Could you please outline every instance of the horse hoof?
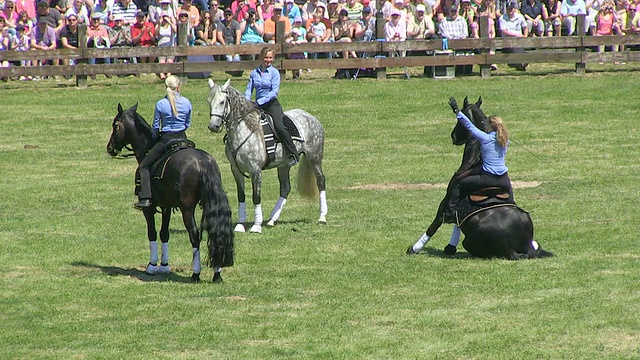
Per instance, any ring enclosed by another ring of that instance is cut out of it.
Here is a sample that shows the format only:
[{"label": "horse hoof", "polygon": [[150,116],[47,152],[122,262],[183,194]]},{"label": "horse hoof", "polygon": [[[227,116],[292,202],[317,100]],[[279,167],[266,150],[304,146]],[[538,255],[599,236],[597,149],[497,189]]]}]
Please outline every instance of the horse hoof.
[{"label": "horse hoof", "polygon": [[262,227],[259,225],[253,225],[250,230],[250,233],[261,233],[262,231]]},{"label": "horse hoof", "polygon": [[212,281],[214,283],[222,283],[223,281],[223,280],[220,273],[219,272],[215,272]]},{"label": "horse hoof", "polygon": [[270,227],[274,227],[275,225],[275,221],[271,220],[267,223],[267,225],[265,226]]},{"label": "horse hoof", "polygon": [[200,278],[200,274],[197,274],[193,273],[191,277],[191,281],[194,283],[200,283],[201,279]]},{"label": "horse hoof", "polygon": [[241,223],[239,223],[235,226],[234,231],[234,232],[238,232],[243,233],[245,232],[245,228],[243,224]]},{"label": "horse hoof", "polygon": [[149,263],[146,268],[145,272],[150,275],[155,275],[157,274],[159,270],[159,266],[158,265],[154,265],[150,263]]},{"label": "horse hoof", "polygon": [[322,216],[318,219],[317,224],[322,225],[326,225],[327,223],[325,216],[324,215]]},{"label": "horse hoof", "polygon": [[161,264],[159,268],[158,269],[157,273],[160,274],[169,274],[170,272],[170,266],[168,264],[164,265]]},{"label": "horse hoof", "polygon": [[444,251],[445,255],[452,256],[453,256],[456,254],[457,250],[455,246],[448,244],[444,249]]},{"label": "horse hoof", "polygon": [[409,255],[419,254],[413,249],[413,246],[409,246],[407,250],[406,249],[406,254]]}]

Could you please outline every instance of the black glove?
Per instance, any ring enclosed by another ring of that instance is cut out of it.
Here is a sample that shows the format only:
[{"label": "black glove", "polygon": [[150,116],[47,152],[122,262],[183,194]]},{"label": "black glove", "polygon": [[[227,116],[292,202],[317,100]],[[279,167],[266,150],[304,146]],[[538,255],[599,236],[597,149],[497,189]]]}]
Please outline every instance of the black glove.
[{"label": "black glove", "polygon": [[459,111],[459,109],[455,98],[453,97],[452,96],[449,100],[449,104],[455,115],[456,113],[456,116]]}]

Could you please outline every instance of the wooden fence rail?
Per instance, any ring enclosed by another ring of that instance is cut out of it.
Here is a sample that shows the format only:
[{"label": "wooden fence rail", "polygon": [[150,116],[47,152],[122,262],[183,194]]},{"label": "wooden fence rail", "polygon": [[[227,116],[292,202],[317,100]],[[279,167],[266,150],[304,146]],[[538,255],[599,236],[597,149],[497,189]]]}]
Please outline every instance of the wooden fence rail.
[{"label": "wooden fence rail", "polygon": [[[610,36],[573,36],[530,38],[490,38],[449,40],[448,48],[454,52],[445,56],[433,56],[434,52],[443,49],[442,40],[433,40],[394,42],[377,41],[344,43],[310,43],[295,45],[282,43],[270,45],[278,55],[274,65],[281,70],[300,69],[323,69],[374,68],[379,79],[386,78],[386,68],[410,66],[434,66],[479,65],[481,77],[490,77],[490,64],[535,63],[576,63],[576,72],[583,73],[587,63],[602,62],[640,62],[640,52],[628,50],[640,44],[640,35]],[[259,65],[261,60],[252,60],[259,53],[265,44],[214,46],[187,46],[185,37],[179,37],[179,45],[172,47],[132,47],[101,49],[88,48],[84,45],[77,49],[58,49],[49,51],[35,50],[26,52],[12,51],[0,51],[0,61],[18,62],[22,60],[73,59],[76,65],[14,66],[0,68],[0,77],[39,76],[75,76],[77,86],[86,86],[87,77],[99,74],[112,75],[168,72],[177,74],[200,73],[249,70]],[[157,57],[168,56],[176,58],[175,63],[140,63],[88,64],[87,59]],[[296,53],[340,53],[344,51],[354,51],[369,55],[361,58],[289,59],[285,55]],[[189,57],[206,55],[217,57],[236,53],[249,60],[234,62],[221,61],[207,62],[190,62]],[[627,50],[615,52],[593,52],[599,46],[617,46],[624,45]],[[79,44],[86,44],[86,27],[79,27]],[[502,53],[498,51],[506,48],[525,48],[523,53]],[[409,56],[403,57],[389,55],[404,51],[409,52]],[[583,21],[579,21],[579,34],[584,34]],[[481,34],[487,20],[480,18]],[[186,25],[179,29],[179,34],[186,32]],[[489,49],[498,50],[494,55]]]}]

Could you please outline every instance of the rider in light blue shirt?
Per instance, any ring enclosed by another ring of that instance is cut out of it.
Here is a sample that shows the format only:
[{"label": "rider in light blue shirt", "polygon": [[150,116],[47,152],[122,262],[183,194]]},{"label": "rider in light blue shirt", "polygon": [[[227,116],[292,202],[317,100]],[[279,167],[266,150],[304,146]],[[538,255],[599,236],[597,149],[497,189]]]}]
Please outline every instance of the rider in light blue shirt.
[{"label": "rider in light blue shirt", "polygon": [[486,133],[475,126],[467,117],[464,113],[458,112],[456,116],[458,120],[476,139],[480,140],[481,144],[483,163],[482,170],[488,173],[499,176],[506,174],[508,170],[505,161],[508,145],[508,139],[507,142],[507,146],[503,146],[496,141],[497,132],[493,131]]},{"label": "rider in light blue shirt", "polygon": [[162,133],[176,133],[184,131],[190,127],[192,114],[192,105],[187,98],[180,96],[175,97],[176,114],[174,116],[169,99],[165,97],[158,101],[156,105],[152,127],[153,129],[153,136],[156,140]]},{"label": "rider in light blue shirt", "polygon": [[140,178],[140,190],[138,194],[139,199],[133,206],[138,209],[144,209],[152,206],[152,201],[151,178],[150,170],[154,163],[159,160],[168,149],[169,143],[177,139],[187,139],[185,132],[191,123],[192,109],[192,105],[188,99],[180,95],[180,89],[181,83],[179,78],[174,75],[170,75],[165,81],[167,95],[156,103],[154,118],[152,125],[153,137],[157,141],[149,150],[139,165]]},{"label": "rider in light blue shirt", "polygon": [[256,97],[256,102],[258,106],[272,117],[276,134],[289,154],[289,166],[293,166],[299,161],[299,156],[290,134],[286,129],[284,125],[284,115],[280,104],[277,97],[279,92],[280,82],[280,74],[278,70],[272,66],[275,55],[275,51],[268,47],[266,47],[261,50],[261,55],[263,63],[251,72],[245,92],[245,99],[250,100],[255,89]]},{"label": "rider in light blue shirt", "polygon": [[469,175],[461,179],[456,187],[452,192],[451,199],[451,208],[455,209],[461,193],[465,196],[483,188],[492,187],[499,187],[508,191],[510,195],[509,201],[513,202],[513,197],[511,183],[508,173],[508,169],[505,162],[509,139],[508,131],[501,118],[497,116],[489,116],[489,123],[491,131],[487,133],[479,129],[468,119],[466,115],[459,111],[456,101],[452,98],[450,104],[459,122],[468,129],[473,137],[480,141],[483,164],[481,169],[472,169]]}]

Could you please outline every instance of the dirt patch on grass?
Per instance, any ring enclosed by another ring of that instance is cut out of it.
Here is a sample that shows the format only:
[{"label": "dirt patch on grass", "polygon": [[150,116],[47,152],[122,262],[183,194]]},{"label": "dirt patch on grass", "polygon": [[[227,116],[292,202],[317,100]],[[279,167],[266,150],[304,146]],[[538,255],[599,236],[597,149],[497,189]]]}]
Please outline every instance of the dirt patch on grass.
[{"label": "dirt patch on grass", "polygon": [[[447,184],[443,183],[428,184],[428,183],[415,184],[399,183],[382,183],[380,184],[366,184],[349,187],[350,190],[412,190],[435,189],[446,189]],[[535,181],[512,181],[512,185],[514,189],[531,188],[540,186],[543,182]]]}]

